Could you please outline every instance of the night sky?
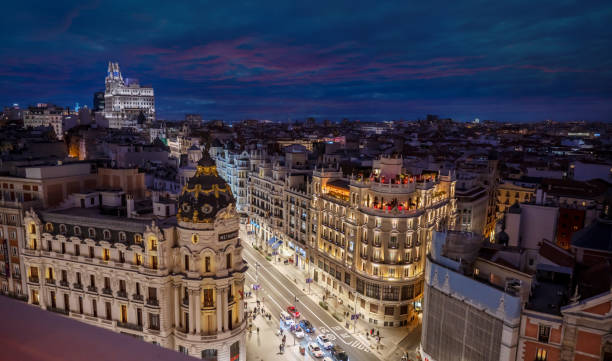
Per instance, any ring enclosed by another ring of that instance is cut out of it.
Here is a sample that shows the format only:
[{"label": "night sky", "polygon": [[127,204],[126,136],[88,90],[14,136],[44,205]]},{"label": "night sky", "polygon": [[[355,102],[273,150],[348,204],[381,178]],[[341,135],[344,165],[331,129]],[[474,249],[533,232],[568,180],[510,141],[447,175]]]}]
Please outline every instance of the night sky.
[{"label": "night sky", "polygon": [[93,91],[103,90],[108,61],[119,61],[123,75],[155,87],[158,119],[182,119],[185,113],[200,113],[206,119],[238,120],[248,118],[279,120],[308,118],[375,120],[414,119],[431,113],[460,120],[495,119],[500,121],[581,120],[612,120],[612,1],[517,0],[505,1],[298,1],[214,1],[208,2],[182,1],[45,1],[5,1],[0,26],[0,105],[50,102],[73,107],[75,102],[91,106]]}]

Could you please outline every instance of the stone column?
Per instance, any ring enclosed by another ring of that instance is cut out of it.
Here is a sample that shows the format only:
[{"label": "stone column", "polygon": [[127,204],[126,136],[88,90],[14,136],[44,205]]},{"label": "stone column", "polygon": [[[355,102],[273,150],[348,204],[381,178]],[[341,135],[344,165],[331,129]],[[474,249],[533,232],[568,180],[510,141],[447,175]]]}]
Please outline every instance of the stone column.
[{"label": "stone column", "polygon": [[194,299],[193,290],[189,289],[188,291],[189,307],[189,330],[186,331],[189,333],[194,333],[195,331],[195,320],[194,313],[195,315]]},{"label": "stone column", "polygon": [[237,300],[238,304],[238,320],[240,324],[243,321],[244,317],[244,299],[239,299],[241,300]]},{"label": "stone column", "polygon": [[201,331],[201,290],[199,289],[195,291],[195,300],[194,304],[195,314],[195,326],[196,334],[200,335]]},{"label": "stone column", "polygon": [[226,287],[227,288],[223,288],[223,292],[222,299],[223,305],[222,309],[223,315],[222,313],[223,319],[223,325],[225,330],[228,330],[228,298],[227,300],[228,294],[228,288]]},{"label": "stone column", "polygon": [[[45,292],[45,287],[43,286],[41,286],[39,290],[39,299],[40,307],[43,309],[47,309],[46,305]],[[41,283],[44,282],[44,278],[39,278]]]},{"label": "stone column", "polygon": [[174,285],[174,316],[175,328],[180,328],[180,323],[181,325],[180,318],[180,299],[179,295],[180,285]]},{"label": "stone column", "polygon": [[222,333],[223,321],[223,309],[222,304],[223,306],[222,299],[222,289],[218,288],[216,290],[217,301],[216,304],[217,324],[217,329],[218,333]]}]

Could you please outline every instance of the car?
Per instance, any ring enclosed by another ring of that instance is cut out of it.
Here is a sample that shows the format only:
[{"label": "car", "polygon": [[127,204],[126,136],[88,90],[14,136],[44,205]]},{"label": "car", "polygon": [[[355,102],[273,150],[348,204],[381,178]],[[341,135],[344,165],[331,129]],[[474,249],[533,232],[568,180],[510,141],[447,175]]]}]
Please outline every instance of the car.
[{"label": "car", "polygon": [[311,341],[308,345],[308,349],[309,351],[314,357],[319,358],[323,357],[324,356],[323,352],[316,343],[312,342]]},{"label": "car", "polygon": [[295,306],[288,306],[287,308],[287,312],[291,315],[296,318],[298,318],[300,317],[300,313]]},{"label": "car", "polygon": [[303,330],[298,326],[296,326],[293,331],[294,334],[296,338],[304,338],[305,336],[305,334]]},{"label": "car", "polygon": [[309,321],[305,320],[301,320],[299,323],[299,326],[307,333],[314,333],[315,329],[314,327]]},{"label": "car", "polygon": [[338,345],[334,345],[331,349],[331,354],[333,361],[347,361],[349,360],[348,356],[344,350]]},{"label": "car", "polygon": [[323,334],[318,336],[317,337],[316,339],[318,344],[321,345],[322,348],[327,349],[331,349],[333,346],[333,344],[326,335]]},{"label": "car", "polygon": [[322,361],[333,361],[332,358],[328,357],[324,357]]},{"label": "car", "polygon": [[282,322],[287,326],[293,326],[295,323],[290,314],[284,311],[282,311],[279,317]]}]

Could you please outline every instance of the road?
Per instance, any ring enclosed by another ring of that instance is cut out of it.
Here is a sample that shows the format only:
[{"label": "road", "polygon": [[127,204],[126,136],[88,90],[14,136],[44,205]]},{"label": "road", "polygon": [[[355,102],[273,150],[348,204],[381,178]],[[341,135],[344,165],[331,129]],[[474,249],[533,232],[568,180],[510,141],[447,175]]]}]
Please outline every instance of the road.
[{"label": "road", "polygon": [[[256,251],[245,243],[243,257],[249,265],[247,273],[247,286],[254,284],[257,276],[260,287],[258,299],[264,299],[264,308],[271,313],[274,319],[279,320],[280,312],[286,310],[287,306],[294,304],[294,299],[296,295],[299,301],[296,305],[301,314],[301,319],[306,319],[314,325],[316,332],[306,337],[301,343],[305,344],[310,340],[314,341],[317,335],[323,333],[328,334],[334,344],[339,344],[347,353],[350,361],[379,361],[379,358],[370,352],[367,347],[346,330],[340,323],[313,301],[297,286],[266,260],[264,256]],[[293,337],[287,336],[287,345],[293,345]],[[260,266],[256,267],[257,262]]]}]

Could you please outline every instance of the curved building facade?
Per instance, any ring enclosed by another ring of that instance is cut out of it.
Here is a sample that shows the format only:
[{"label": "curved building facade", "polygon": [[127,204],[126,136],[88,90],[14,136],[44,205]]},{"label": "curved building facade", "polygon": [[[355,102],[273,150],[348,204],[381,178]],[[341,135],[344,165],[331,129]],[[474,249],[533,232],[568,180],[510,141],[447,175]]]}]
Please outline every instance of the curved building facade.
[{"label": "curved building facade", "polygon": [[129,335],[206,360],[233,361],[246,361],[245,337],[246,323],[243,310],[242,293],[247,266],[242,257],[242,244],[238,237],[239,219],[230,187],[218,176],[213,160],[207,154],[198,162],[195,176],[187,182],[179,199],[177,217],[134,216],[130,218],[116,216],[98,206],[87,207],[87,202],[59,210],[37,212],[28,211],[24,220],[26,243],[22,253],[26,270],[29,303],[82,321]]}]

